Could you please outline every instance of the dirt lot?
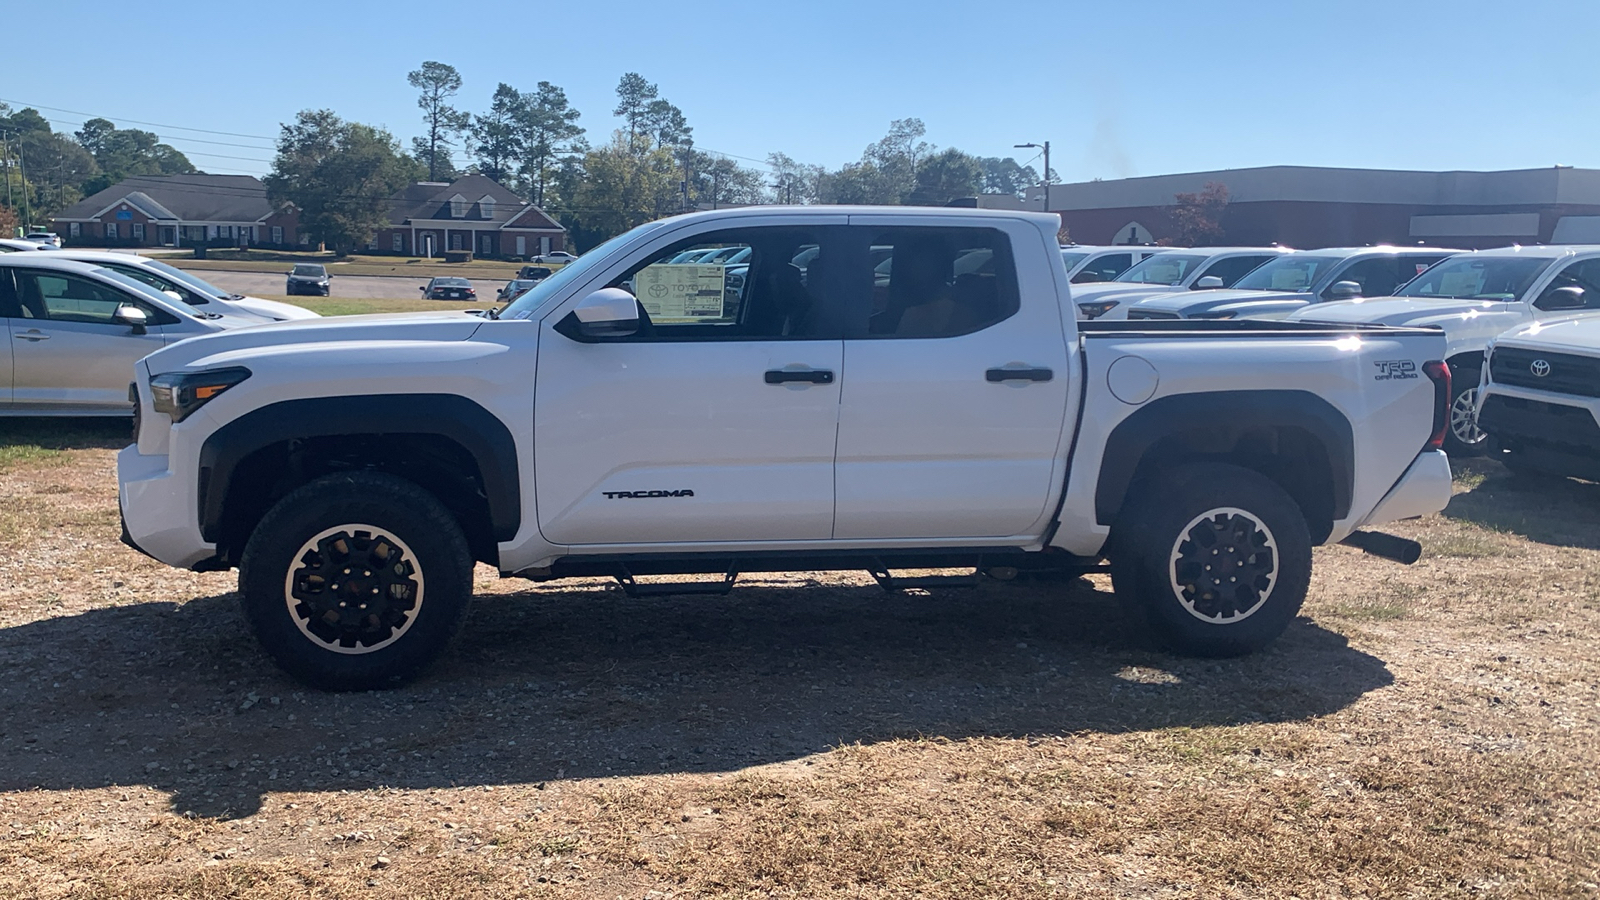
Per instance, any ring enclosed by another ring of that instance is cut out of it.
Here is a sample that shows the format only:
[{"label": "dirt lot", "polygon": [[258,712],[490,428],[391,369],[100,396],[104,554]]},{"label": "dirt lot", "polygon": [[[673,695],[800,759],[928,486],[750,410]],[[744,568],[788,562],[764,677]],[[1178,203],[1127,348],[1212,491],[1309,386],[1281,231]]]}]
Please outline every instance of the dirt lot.
[{"label": "dirt lot", "polygon": [[1600,486],[1517,481],[1490,464],[1467,470],[1447,514],[1396,527],[1428,548],[1421,564],[1402,568],[1339,547],[1322,549],[1306,614],[1269,653],[1225,663],[1178,659],[1134,645],[1121,633],[1107,582],[990,584],[923,595],[885,595],[863,575],[755,579],[723,599],[629,600],[600,581],[543,587],[479,572],[480,600],[460,647],[419,684],[386,694],[322,695],[290,683],[246,640],[231,575],[170,571],[118,545],[112,456],[124,430],[0,421],[0,881],[3,897],[957,897],[1600,897],[1600,662]]}]

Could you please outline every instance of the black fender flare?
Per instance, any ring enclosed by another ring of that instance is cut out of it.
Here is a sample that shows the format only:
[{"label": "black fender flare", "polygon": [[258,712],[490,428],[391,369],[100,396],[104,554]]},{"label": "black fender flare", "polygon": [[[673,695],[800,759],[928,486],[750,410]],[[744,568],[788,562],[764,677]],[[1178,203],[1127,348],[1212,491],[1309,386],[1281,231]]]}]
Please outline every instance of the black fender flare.
[{"label": "black fender flare", "polygon": [[1303,390],[1259,390],[1176,394],[1151,401],[1121,421],[1107,438],[1095,495],[1096,521],[1103,525],[1113,525],[1145,453],[1161,440],[1175,434],[1210,429],[1238,435],[1257,429],[1298,428],[1313,436],[1326,452],[1332,475],[1332,513],[1335,520],[1349,516],[1354,480],[1354,433],[1348,418],[1325,399]]},{"label": "black fender flare", "polygon": [[499,418],[471,399],[453,394],[380,394],[325,397],[283,401],[258,408],[222,426],[204,441],[199,456],[199,523],[203,539],[215,542],[220,536],[226,498],[238,466],[255,451],[287,440],[345,435],[435,435],[462,446],[476,462],[486,497],[492,533],[495,541],[513,540],[521,525],[521,489],[516,445],[510,431]]}]

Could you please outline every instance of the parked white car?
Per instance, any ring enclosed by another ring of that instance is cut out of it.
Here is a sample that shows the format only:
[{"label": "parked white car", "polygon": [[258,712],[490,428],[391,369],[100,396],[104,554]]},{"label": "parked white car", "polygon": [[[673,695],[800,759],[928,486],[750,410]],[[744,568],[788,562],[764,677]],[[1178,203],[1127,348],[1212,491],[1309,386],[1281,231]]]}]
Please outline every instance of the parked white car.
[{"label": "parked white car", "polygon": [[1280,318],[1311,303],[1371,296],[1388,296],[1432,265],[1461,251],[1435,248],[1378,246],[1355,248],[1330,248],[1285,254],[1251,271],[1231,288],[1180,292],[1153,296],[1136,302],[1127,307],[1128,319],[1193,319]]},{"label": "parked white car", "polygon": [[1479,427],[1488,435],[1489,454],[1515,471],[1548,475],[1571,476],[1600,481],[1600,316],[1587,315],[1534,322],[1497,337],[1488,349],[1477,413]]},{"label": "parked white car", "polygon": [[0,239],[0,252],[8,252],[50,250],[58,249],[53,245],[18,239]]},{"label": "parked white car", "polygon": [[540,264],[567,264],[576,261],[578,257],[565,251],[558,250],[543,254],[533,256],[529,258],[529,262]]},{"label": "parked white car", "polygon": [[315,312],[287,303],[233,294],[204,281],[194,274],[155,259],[128,253],[71,249],[52,254],[57,258],[77,260],[112,269],[137,279],[202,312],[224,312],[265,321],[281,321],[320,317]]},{"label": "parked white car", "polygon": [[1152,255],[1168,248],[1139,245],[1111,246],[1062,245],[1061,254],[1068,271],[1069,281],[1074,284],[1109,282],[1132,266]]},{"label": "parked white car", "polygon": [[1280,255],[1295,252],[1289,248],[1271,247],[1262,248],[1213,247],[1209,248],[1176,249],[1154,254],[1124,272],[1111,282],[1074,286],[1072,296],[1082,318],[1115,320],[1127,318],[1128,304],[1148,297],[1180,290],[1199,290],[1230,287],[1255,268]]},{"label": "parked white car", "polygon": [[0,347],[0,416],[129,416],[135,413],[128,394],[135,363],[143,357],[183,339],[262,323],[262,318],[227,312],[203,312],[171,298],[142,281],[102,266],[64,258],[59,253],[17,253],[0,255],[0,320],[9,337]]},{"label": "parked white car", "polygon": [[29,233],[24,236],[24,240],[44,244],[48,244],[58,249],[62,247],[63,243],[59,235],[51,232],[38,231]]},{"label": "parked white car", "polygon": [[1600,245],[1511,247],[1461,254],[1438,263],[1400,289],[1397,296],[1318,303],[1288,315],[1291,320],[1331,323],[1362,323],[1442,328],[1452,377],[1452,401],[1446,451],[1456,455],[1478,455],[1485,451],[1487,436],[1476,424],[1476,402],[1485,351],[1492,339],[1514,327],[1534,322],[1570,317],[1578,310],[1600,310]]}]

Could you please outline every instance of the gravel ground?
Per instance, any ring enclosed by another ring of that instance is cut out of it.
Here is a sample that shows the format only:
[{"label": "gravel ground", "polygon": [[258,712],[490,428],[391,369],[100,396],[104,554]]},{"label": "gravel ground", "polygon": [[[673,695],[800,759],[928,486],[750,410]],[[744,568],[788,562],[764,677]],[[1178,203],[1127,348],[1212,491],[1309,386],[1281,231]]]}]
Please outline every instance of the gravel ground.
[{"label": "gravel ground", "polygon": [[839,897],[1536,897],[1600,895],[1596,739],[1600,734],[1600,486],[1517,481],[1488,463],[1466,472],[1447,514],[1396,527],[1429,550],[1417,567],[1398,567],[1341,547],[1321,549],[1307,612],[1269,652],[1238,661],[1187,661],[1147,649],[1124,634],[1106,581],[985,583],[975,588],[887,594],[854,572],[747,579],[729,596],[631,600],[600,579],[539,586],[478,570],[479,600],[458,648],[414,686],[383,693],[328,696],[282,677],[246,636],[231,574],[170,571],[117,544],[112,448],[123,442],[117,429],[6,423],[0,457],[0,897],[308,896]]}]

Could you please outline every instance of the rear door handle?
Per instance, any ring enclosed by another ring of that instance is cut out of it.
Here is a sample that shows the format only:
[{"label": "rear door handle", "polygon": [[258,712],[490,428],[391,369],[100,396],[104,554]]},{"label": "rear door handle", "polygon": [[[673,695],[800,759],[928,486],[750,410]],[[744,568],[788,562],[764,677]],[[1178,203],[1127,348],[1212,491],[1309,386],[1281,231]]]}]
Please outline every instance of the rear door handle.
[{"label": "rear door handle", "polygon": [[1035,382],[1047,382],[1053,380],[1053,370],[1049,368],[991,368],[986,371],[986,381],[994,383],[1016,380]]},{"label": "rear door handle", "polygon": [[834,380],[834,373],[830,370],[808,369],[777,369],[766,371],[764,376],[765,384],[782,384],[792,382],[800,382],[814,384],[831,384]]},{"label": "rear door handle", "polygon": [[15,337],[35,342],[49,339],[50,335],[37,331],[36,329],[28,332],[20,333],[14,333]]}]

